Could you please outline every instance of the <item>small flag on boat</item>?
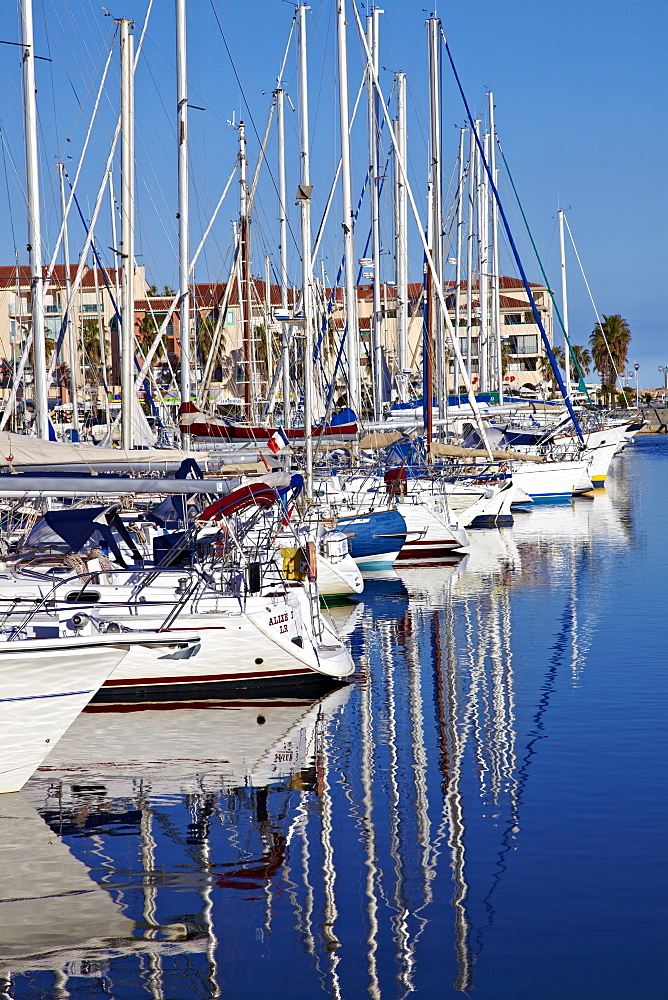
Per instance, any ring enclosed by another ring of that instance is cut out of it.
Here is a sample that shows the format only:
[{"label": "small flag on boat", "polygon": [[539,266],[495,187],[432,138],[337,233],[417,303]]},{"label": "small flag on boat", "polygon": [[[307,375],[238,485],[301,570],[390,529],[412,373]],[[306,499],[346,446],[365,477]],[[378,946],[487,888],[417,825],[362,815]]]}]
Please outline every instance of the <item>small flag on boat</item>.
[{"label": "small flag on boat", "polygon": [[267,445],[270,451],[275,455],[289,444],[289,441],[285,433],[282,428],[278,428],[272,436],[272,437],[268,439]]}]

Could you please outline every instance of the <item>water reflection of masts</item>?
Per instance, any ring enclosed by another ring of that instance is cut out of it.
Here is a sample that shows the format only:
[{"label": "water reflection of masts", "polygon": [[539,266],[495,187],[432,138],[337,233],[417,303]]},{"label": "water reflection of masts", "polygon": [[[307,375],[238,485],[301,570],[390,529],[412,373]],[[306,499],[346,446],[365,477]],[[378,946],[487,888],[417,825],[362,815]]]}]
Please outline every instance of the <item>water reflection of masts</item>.
[{"label": "water reflection of masts", "polygon": [[216,955],[216,947],[218,943],[213,918],[212,879],[211,870],[211,846],[210,841],[212,804],[207,802],[208,797],[200,793],[196,798],[196,804],[198,815],[196,821],[201,829],[201,871],[204,876],[204,881],[200,894],[203,904],[202,915],[206,932],[206,952],[208,965],[207,978],[210,988],[210,997],[215,998],[221,996],[221,990],[218,984],[218,969]]},{"label": "water reflection of masts", "polygon": [[548,669],[540,689],[541,693],[536,711],[533,717],[533,725],[524,748],[524,752],[513,782],[511,818],[501,837],[501,846],[498,853],[492,882],[483,902],[488,915],[487,924],[479,928],[476,934],[478,954],[482,949],[482,934],[485,929],[493,924],[495,912],[492,902],[493,895],[507,867],[506,856],[513,848],[519,829],[519,816],[528,777],[530,763],[537,750],[538,741],[545,738],[545,718],[552,695],[555,691],[558,669],[562,662],[567,646],[566,638],[573,621],[574,611],[570,593],[569,598],[561,618],[561,628],[552,647]]},{"label": "water reflection of masts", "polygon": [[[444,610],[444,643],[441,638],[437,612],[434,612],[434,635],[437,700],[439,719],[444,746],[440,756],[444,795],[444,816],[449,831],[448,842],[454,886],[451,902],[455,915],[455,946],[457,958],[458,975],[453,988],[465,993],[472,988],[472,958],[469,940],[470,926],[466,905],[469,888],[466,879],[465,825],[461,785],[463,756],[465,737],[460,732],[457,661],[457,647],[451,594],[447,595]],[[442,651],[445,644],[445,657]]]},{"label": "water reflection of masts", "polygon": [[[413,916],[418,922],[417,929],[411,940],[409,934],[407,918],[410,912],[400,879],[404,880],[404,868],[397,851],[395,861],[397,880],[395,892],[395,904],[397,908],[397,918],[395,923],[397,944],[404,966],[402,981],[409,992],[414,989],[412,977],[415,964],[415,953],[418,941],[428,921],[421,913],[433,900],[432,883],[436,854],[431,842],[427,777],[427,759],[422,689],[422,679],[418,640],[412,612],[407,610],[402,630],[404,644],[405,660],[408,668],[408,707],[411,730],[411,744],[417,843],[421,853],[420,867],[422,872],[421,905],[413,909]],[[395,693],[391,657],[386,655],[385,662],[390,668],[387,673],[388,704],[391,708],[388,741],[394,754],[392,761],[396,761]],[[396,826],[397,840],[400,830],[397,821]],[[398,784],[395,777],[397,788],[396,800],[398,804]]]},{"label": "water reflection of masts", "polygon": [[[145,926],[144,937],[153,940],[158,936],[159,924],[156,919],[157,905],[157,893],[155,863],[156,842],[153,836],[152,829],[153,818],[148,798],[142,785],[138,803],[140,811],[140,854],[143,875],[142,880],[143,904],[142,914]],[[148,952],[148,987],[153,1000],[164,1000],[162,977],[162,960],[158,950]]]},{"label": "water reflection of masts", "polygon": [[492,772],[494,779],[493,791],[495,805],[499,804],[501,795],[512,784],[515,764],[514,693],[510,639],[511,626],[508,588],[494,587],[490,594],[491,609],[488,620],[491,635],[490,650],[492,697],[492,727],[494,761]]},{"label": "water reflection of masts", "polygon": [[339,951],[341,944],[336,934],[335,925],[338,914],[335,896],[335,888],[336,874],[332,841],[332,799],[329,773],[330,767],[327,739],[322,738],[320,742],[320,751],[318,755],[320,763],[320,777],[319,788],[321,808],[321,844],[323,852],[323,886],[325,899],[323,929],[325,941],[325,951],[329,954],[333,996],[338,1000],[341,996],[341,992],[338,968],[340,960]]},{"label": "water reflection of masts", "polygon": [[376,838],[373,817],[373,785],[374,769],[372,683],[370,672],[367,665],[367,672],[362,686],[360,719],[361,723],[361,772],[362,794],[362,825],[364,832],[365,862],[367,871],[365,889],[369,922],[369,929],[367,937],[367,965],[370,982],[368,990],[371,997],[380,998],[377,964],[378,906],[375,883],[377,873]]},{"label": "water reflection of masts", "polygon": [[578,595],[577,588],[576,559],[575,543],[572,539],[569,548],[569,575],[572,612],[571,653],[571,669],[573,686],[577,686],[580,678],[580,657],[577,606]]},{"label": "water reflection of masts", "polygon": [[381,635],[381,660],[384,670],[387,712],[387,738],[390,758],[389,769],[390,853],[394,863],[395,885],[393,897],[396,914],[392,921],[399,962],[403,963],[403,970],[399,978],[409,991],[413,989],[412,979],[413,957],[409,950],[410,938],[408,922],[410,911],[406,900],[404,866],[400,849],[401,845],[400,832],[401,825],[400,808],[400,797],[398,777],[398,757],[394,676],[394,665],[392,655],[392,636],[389,624],[385,622]]},{"label": "water reflection of masts", "polygon": [[[299,801],[294,822],[290,829],[286,842],[286,859],[285,872],[291,901],[297,916],[297,929],[301,936],[306,952],[312,956],[315,952],[315,944],[312,929],[312,917],[314,901],[313,889],[310,882],[310,847],[308,837],[308,802],[310,794],[309,790],[302,790]],[[297,886],[290,878],[291,871],[287,860],[289,856],[287,850],[295,830],[298,830],[301,838],[301,858],[302,882],[305,888],[305,905],[303,909],[298,900],[296,890]]]}]

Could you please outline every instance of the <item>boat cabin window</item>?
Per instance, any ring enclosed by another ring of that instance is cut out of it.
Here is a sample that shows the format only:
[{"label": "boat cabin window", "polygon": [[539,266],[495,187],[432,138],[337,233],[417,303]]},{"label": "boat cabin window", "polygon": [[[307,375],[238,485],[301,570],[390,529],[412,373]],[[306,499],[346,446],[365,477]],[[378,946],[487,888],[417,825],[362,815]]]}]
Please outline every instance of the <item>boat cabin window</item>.
[{"label": "boat cabin window", "polygon": [[75,604],[80,603],[96,603],[100,601],[101,596],[99,592],[88,590],[76,590],[67,594],[65,599],[67,603]]}]

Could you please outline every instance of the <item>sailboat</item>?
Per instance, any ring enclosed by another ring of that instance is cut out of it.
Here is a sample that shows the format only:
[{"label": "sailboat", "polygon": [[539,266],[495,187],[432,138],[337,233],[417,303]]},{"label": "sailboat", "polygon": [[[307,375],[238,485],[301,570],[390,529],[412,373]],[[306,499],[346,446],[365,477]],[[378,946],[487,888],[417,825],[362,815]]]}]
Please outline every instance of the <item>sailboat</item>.
[{"label": "sailboat", "polygon": [[[196,437],[216,439],[232,442],[269,442],[276,434],[276,426],[254,425],[237,422],[203,413],[193,402],[181,403],[179,425],[182,432]],[[310,435],[314,440],[320,438],[342,440],[355,440],[358,435],[358,425],[356,419],[346,419],[338,423],[336,418],[328,424],[311,426]],[[306,428],[297,426],[281,427],[281,433],[288,443],[303,444],[306,436]],[[354,416],[350,410],[350,416]]]}]

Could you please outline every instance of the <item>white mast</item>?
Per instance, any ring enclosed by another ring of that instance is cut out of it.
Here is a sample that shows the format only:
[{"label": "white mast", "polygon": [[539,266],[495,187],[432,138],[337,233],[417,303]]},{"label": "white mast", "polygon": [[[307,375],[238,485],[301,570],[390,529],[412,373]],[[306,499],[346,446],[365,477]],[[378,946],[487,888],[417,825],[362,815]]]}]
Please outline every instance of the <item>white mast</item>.
[{"label": "white mast", "polygon": [[342,201],[344,244],[345,278],[345,310],[347,326],[347,355],[350,405],[359,419],[361,407],[361,398],[359,368],[359,335],[357,294],[354,270],[354,217],[352,205],[349,127],[348,73],[347,60],[346,17],[346,0],[337,0],[337,33],[339,88],[340,132],[342,171]]},{"label": "white mast", "polygon": [[109,383],[108,376],[107,355],[104,332],[104,319],[101,300],[100,301],[98,268],[96,259],[94,257],[93,263],[94,285],[99,344],[100,350],[100,363],[103,382],[103,390],[105,413],[107,427],[111,427],[109,399],[107,391]]},{"label": "white mast", "polygon": [[[395,238],[396,242],[395,261],[397,343],[398,355],[397,362],[398,372],[397,385],[399,397],[403,403],[408,397],[406,381],[406,373],[408,369],[408,265],[407,242],[407,206],[406,187],[397,164],[395,155],[394,175],[395,191]],[[402,72],[397,74],[397,114],[395,132],[398,149],[403,162],[406,162],[406,74]]]},{"label": "white mast", "polygon": [[[374,76],[370,67],[367,74],[368,104],[369,151],[369,179],[373,272],[372,362],[373,372],[373,400],[374,420],[378,421],[382,419],[383,357],[382,334],[382,315],[380,281],[380,231],[379,208],[379,124],[377,110],[377,98],[374,82]],[[379,14],[383,12],[376,7],[371,7],[371,14],[367,16],[367,40],[373,63],[373,67],[377,76],[379,61]]]},{"label": "white mast", "polygon": [[25,147],[27,184],[29,257],[31,290],[31,302],[34,362],[34,387],[35,421],[37,436],[45,440],[49,438],[48,398],[46,372],[46,361],[42,263],[41,251],[42,245],[39,206],[40,199],[37,136],[36,90],[34,66],[34,52],[32,0],[21,0],[22,23]]},{"label": "white mast", "polygon": [[130,33],[131,20],[120,19],[121,83],[121,116],[122,150],[121,158],[122,188],[121,214],[122,220],[122,260],[123,264],[122,283],[121,364],[121,440],[123,449],[131,450],[133,446],[133,423],[135,400],[133,377],[134,343],[134,36]]},{"label": "white mast", "polygon": [[239,142],[240,186],[240,262],[241,290],[239,298],[241,311],[243,334],[245,380],[244,387],[245,417],[248,422],[253,422],[255,414],[255,402],[253,390],[254,373],[253,358],[252,300],[250,282],[249,195],[247,183],[247,160],[244,122],[240,121],[238,125]]},{"label": "white mast", "polygon": [[[281,307],[284,313],[288,310],[287,241],[287,216],[285,154],[285,124],[284,115],[285,91],[281,85],[276,89],[277,109],[278,178],[279,198],[280,269]],[[283,400],[283,427],[290,428],[290,326],[283,321],[281,346],[282,360]]]},{"label": "white mast", "polygon": [[[457,338],[459,338],[461,301],[461,290],[462,270],[461,266],[462,246],[463,214],[464,192],[464,138],[466,129],[462,128],[460,132],[460,137],[458,163],[458,194],[456,240],[455,315],[455,327]],[[454,367],[453,392],[458,395],[459,385],[459,377],[458,364],[455,357]]]},{"label": "white mast", "polygon": [[[118,245],[117,240],[116,207],[113,182],[113,175],[111,170],[108,170],[108,177],[110,204],[112,239],[112,244],[115,249]],[[121,296],[120,279],[119,281],[120,272],[118,267],[114,265],[114,287],[116,303],[116,308],[120,309]]]},{"label": "white mast", "polygon": [[[179,320],[180,342],[180,395],[182,404],[190,402],[191,394],[190,349],[190,336],[189,245],[188,164],[188,143],[187,126],[188,112],[186,26],[185,0],[176,0],[177,109],[178,173],[179,264]],[[181,441],[183,447],[187,448],[189,444],[189,435],[182,432]]]},{"label": "white mast", "polygon": [[[481,392],[486,392],[489,388],[489,320],[488,297],[489,286],[488,275],[488,220],[489,194],[487,180],[487,175],[480,154],[476,160],[478,171],[478,234],[479,256],[478,276],[480,316],[479,353],[479,380]],[[488,156],[488,137],[486,133],[482,138],[483,153],[486,161]],[[476,122],[476,127],[479,134],[481,122]]]},{"label": "white mast", "polygon": [[[491,247],[492,251],[491,276],[492,327],[494,334],[496,353],[496,361],[498,368],[498,403],[503,405],[503,376],[500,295],[498,232],[498,208],[496,197],[491,197]],[[496,163],[496,142],[493,92],[488,93],[489,111],[489,125],[490,141],[489,162],[490,170],[494,185],[498,189],[498,181]]]},{"label": "white mast", "polygon": [[[442,218],[441,132],[441,113],[439,88],[440,80],[440,36],[441,22],[439,18],[431,16],[428,21],[428,54],[430,109],[430,169],[429,176],[431,188],[431,250],[437,282],[443,289]],[[445,390],[446,386],[443,329],[443,318],[441,312],[439,297],[434,296],[431,306],[433,310],[433,343],[428,348],[434,350],[436,364],[436,393],[438,402],[439,418],[443,419],[445,411]]]},{"label": "white mast", "polygon": [[273,377],[273,359],[271,325],[272,325],[271,306],[271,259],[269,255],[265,255],[265,334],[266,356],[268,387],[271,385]]},{"label": "white mast", "polygon": [[570,399],[571,393],[570,362],[570,353],[568,333],[569,332],[568,311],[567,286],[564,229],[564,211],[560,209],[558,213],[559,225],[560,257],[561,269],[561,283],[562,317],[564,333],[565,377],[565,382],[566,394]]},{"label": "white mast", "polygon": [[[71,306],[67,310],[66,329],[70,368],[70,390],[72,409],[72,425],[78,440],[80,435],[78,407],[77,376],[77,355],[75,333],[71,315]],[[64,267],[66,302],[70,303],[71,291],[69,256],[69,240],[66,208],[65,185],[64,179],[65,171],[64,163],[59,163],[61,209],[63,218],[63,250],[65,263]]]},{"label": "white mast", "polygon": [[297,7],[299,31],[298,53],[299,63],[300,95],[299,108],[301,173],[298,197],[301,222],[302,291],[302,311],[304,326],[304,354],[303,358],[304,404],[305,480],[305,494],[308,501],[313,495],[313,461],[311,431],[313,424],[313,312],[311,253],[310,201],[311,194],[309,152],[308,89],[306,35],[306,12],[310,7],[303,4]]},{"label": "white mast", "polygon": [[477,147],[473,128],[470,133],[469,150],[468,212],[467,217],[467,289],[466,312],[467,374],[470,381],[472,375],[472,306],[473,284],[473,255],[474,233],[475,196],[476,186],[476,169]]}]

